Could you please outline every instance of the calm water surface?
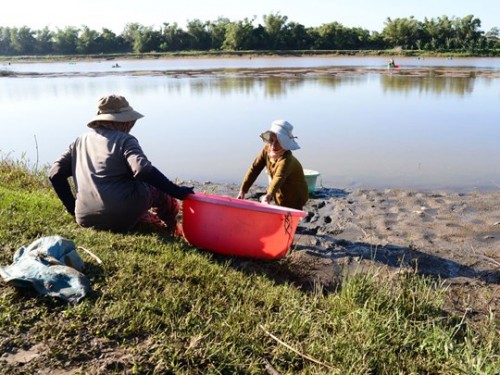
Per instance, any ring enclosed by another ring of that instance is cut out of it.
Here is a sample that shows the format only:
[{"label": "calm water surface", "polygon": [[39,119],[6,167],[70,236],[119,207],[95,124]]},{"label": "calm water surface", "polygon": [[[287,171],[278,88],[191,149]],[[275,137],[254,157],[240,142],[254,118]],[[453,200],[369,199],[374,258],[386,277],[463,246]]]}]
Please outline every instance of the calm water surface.
[{"label": "calm water surface", "polygon": [[[372,73],[340,77],[331,76],[305,77],[230,77],[116,76],[53,78],[0,78],[0,155],[20,159],[24,158],[42,165],[52,162],[76,136],[87,130],[85,123],[94,115],[98,97],[110,93],[118,93],[127,97],[133,107],[145,115],[131,131],[139,139],[148,157],[172,179],[239,183],[249,165],[262,146],[258,134],[267,129],[273,119],[286,118],[292,123],[302,149],[294,152],[304,167],[320,171],[322,184],[329,187],[398,188],[467,190],[491,190],[500,188],[500,123],[500,80],[496,78],[409,77]],[[258,67],[379,66],[386,61],[380,58],[318,58],[276,59],[195,59],[136,61],[118,61],[122,69],[136,70],[199,69]],[[99,72],[111,70],[112,61],[90,63],[14,64],[0,68],[28,72]],[[500,70],[500,59],[423,60],[407,59],[405,66],[464,66],[483,69]],[[265,184],[264,173],[258,183]]]},{"label": "calm water surface", "polygon": [[[387,64],[387,57],[298,57],[276,58],[238,58],[183,58],[148,60],[104,60],[96,62],[79,62],[33,63],[15,64],[9,65],[5,63],[0,68],[23,72],[56,73],[87,72],[101,72],[106,71],[110,72],[140,70],[149,70],[153,71],[164,70],[218,69],[223,68],[227,69],[248,68],[272,68],[281,67],[286,68],[323,67],[340,66],[378,68]],[[404,69],[426,67],[465,67],[500,70],[500,58],[456,58],[451,60],[444,58],[424,58],[404,57],[398,58],[394,61]],[[116,63],[120,68],[113,68]]]}]

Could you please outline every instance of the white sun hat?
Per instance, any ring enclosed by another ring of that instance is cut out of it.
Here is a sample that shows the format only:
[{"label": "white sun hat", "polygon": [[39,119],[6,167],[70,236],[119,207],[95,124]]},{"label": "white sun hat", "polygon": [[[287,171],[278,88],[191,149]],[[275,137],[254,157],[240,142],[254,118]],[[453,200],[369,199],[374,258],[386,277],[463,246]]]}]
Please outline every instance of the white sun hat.
[{"label": "white sun hat", "polygon": [[293,127],[288,121],[284,120],[276,120],[272,122],[270,130],[263,133],[260,136],[264,141],[269,142],[270,138],[270,134],[273,133],[276,135],[281,146],[282,147],[287,150],[296,150],[301,148],[296,141],[292,133]]}]

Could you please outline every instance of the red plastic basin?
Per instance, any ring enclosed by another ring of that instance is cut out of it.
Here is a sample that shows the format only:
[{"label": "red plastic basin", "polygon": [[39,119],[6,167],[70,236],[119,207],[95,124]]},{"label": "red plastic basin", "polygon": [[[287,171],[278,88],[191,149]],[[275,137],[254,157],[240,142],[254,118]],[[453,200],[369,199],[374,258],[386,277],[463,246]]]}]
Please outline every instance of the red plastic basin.
[{"label": "red plastic basin", "polygon": [[291,246],[299,220],[307,214],[303,211],[246,200],[241,200],[229,197],[200,193],[194,193],[183,200],[183,229],[186,240],[194,246],[220,254],[245,257],[271,259],[283,257]]}]

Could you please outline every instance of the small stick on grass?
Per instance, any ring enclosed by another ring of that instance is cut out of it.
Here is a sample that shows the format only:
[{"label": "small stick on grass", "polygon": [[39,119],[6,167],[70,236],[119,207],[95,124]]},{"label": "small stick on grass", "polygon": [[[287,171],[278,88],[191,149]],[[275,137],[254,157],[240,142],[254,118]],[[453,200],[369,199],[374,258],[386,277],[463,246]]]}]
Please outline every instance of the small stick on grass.
[{"label": "small stick on grass", "polygon": [[83,250],[87,253],[92,257],[99,263],[97,264],[101,264],[103,263],[101,259],[94,254],[89,250],[81,246],[76,247]]},{"label": "small stick on grass", "polygon": [[258,326],[268,335],[282,345],[291,350],[300,356],[310,361],[325,367],[333,371],[338,372],[338,370],[331,365],[328,364],[315,359],[307,355],[300,352],[296,349],[292,347],[275,336],[269,332],[261,325]]}]

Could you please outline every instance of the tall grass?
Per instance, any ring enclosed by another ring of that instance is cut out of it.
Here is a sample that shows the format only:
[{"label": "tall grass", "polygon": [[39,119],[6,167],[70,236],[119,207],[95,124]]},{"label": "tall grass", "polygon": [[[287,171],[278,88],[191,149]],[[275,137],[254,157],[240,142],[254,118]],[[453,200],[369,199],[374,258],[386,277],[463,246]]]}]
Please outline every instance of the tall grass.
[{"label": "tall grass", "polygon": [[[161,232],[145,228],[127,235],[79,228],[64,211],[42,171],[34,173],[25,165],[3,159],[0,163],[0,265],[11,264],[14,250],[42,236],[61,235],[90,250],[103,260],[102,266],[82,252],[87,264],[86,273],[91,280],[92,292],[78,304],[72,305],[0,284],[0,351],[6,359],[10,353],[42,345],[42,354],[27,363],[0,363],[0,373],[17,374],[34,373],[49,369],[78,369],[81,373],[194,374],[332,374],[497,374],[500,367],[498,329],[494,314],[474,323],[467,316],[446,314],[443,310],[443,301],[447,291],[439,281],[422,278],[412,273],[401,273],[393,277],[375,272],[348,278],[335,293],[319,289],[307,294],[288,282],[280,283],[259,270],[259,265],[270,266],[269,262],[248,261],[253,264],[247,272],[233,266],[232,259],[213,255],[167,237]],[[279,262],[270,262],[275,268],[283,267]]]}]

